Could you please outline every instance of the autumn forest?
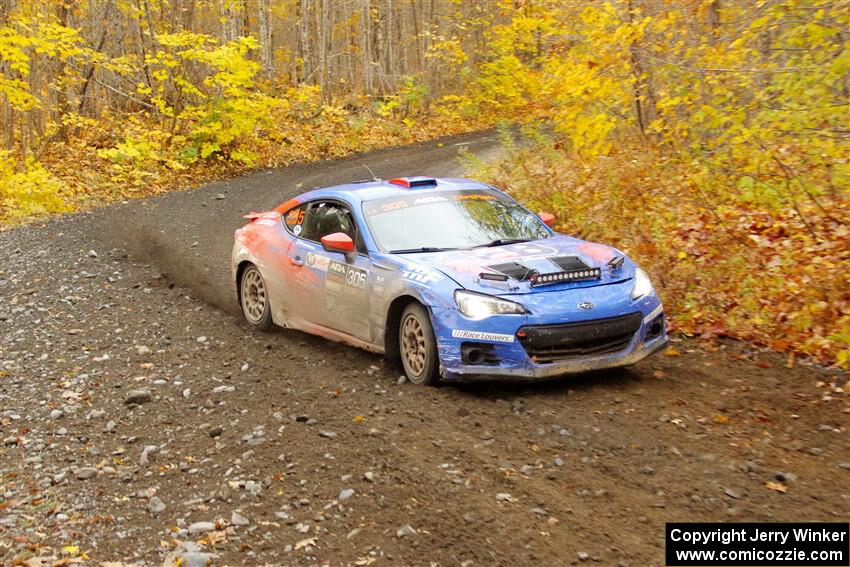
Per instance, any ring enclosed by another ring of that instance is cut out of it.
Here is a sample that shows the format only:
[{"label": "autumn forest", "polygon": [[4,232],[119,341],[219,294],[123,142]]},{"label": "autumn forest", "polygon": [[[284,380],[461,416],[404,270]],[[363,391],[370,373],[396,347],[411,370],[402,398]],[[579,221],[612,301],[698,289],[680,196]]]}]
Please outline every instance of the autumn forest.
[{"label": "autumn forest", "polygon": [[707,338],[739,337],[786,354],[789,366],[800,356],[847,369],[850,361],[850,4],[845,0],[612,0],[608,2],[557,0],[0,0],[0,222],[9,227],[106,203],[178,189],[252,169],[323,159],[470,131],[496,129],[503,138],[503,158],[495,163],[465,157],[477,177],[503,187],[535,209],[555,212],[559,231],[620,246],[651,271],[673,319],[674,332]]}]

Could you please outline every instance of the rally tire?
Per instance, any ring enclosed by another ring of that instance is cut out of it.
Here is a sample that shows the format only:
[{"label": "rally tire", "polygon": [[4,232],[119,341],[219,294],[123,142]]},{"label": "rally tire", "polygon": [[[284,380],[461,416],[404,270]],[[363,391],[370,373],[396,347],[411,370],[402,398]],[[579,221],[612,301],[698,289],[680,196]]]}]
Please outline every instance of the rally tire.
[{"label": "rally tire", "polygon": [[399,327],[399,353],[406,376],[410,382],[420,385],[436,385],[438,381],[438,375],[439,361],[434,332],[428,310],[422,305],[418,303],[411,303],[404,310],[401,317]]},{"label": "rally tire", "polygon": [[244,317],[250,326],[261,331],[270,330],[273,324],[267,286],[263,277],[258,268],[253,264],[249,264],[243,271],[239,282],[240,288],[240,303]]}]

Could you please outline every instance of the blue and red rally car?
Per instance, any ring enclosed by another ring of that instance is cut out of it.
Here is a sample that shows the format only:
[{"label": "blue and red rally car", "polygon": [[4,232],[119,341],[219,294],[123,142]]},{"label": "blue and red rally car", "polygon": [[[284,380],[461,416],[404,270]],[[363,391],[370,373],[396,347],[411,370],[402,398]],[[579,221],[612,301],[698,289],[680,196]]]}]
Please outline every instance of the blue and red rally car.
[{"label": "blue and red rally car", "polygon": [[264,331],[274,324],[303,331],[373,351],[401,361],[409,381],[419,384],[489,377],[535,379],[633,364],[662,348],[668,342],[662,304],[646,274],[618,249],[556,233],[551,229],[552,215],[531,213],[514,199],[486,184],[470,180],[414,177],[354,183],[310,191],[268,212],[247,214],[250,223],[235,232],[232,265],[238,300],[248,324]]}]

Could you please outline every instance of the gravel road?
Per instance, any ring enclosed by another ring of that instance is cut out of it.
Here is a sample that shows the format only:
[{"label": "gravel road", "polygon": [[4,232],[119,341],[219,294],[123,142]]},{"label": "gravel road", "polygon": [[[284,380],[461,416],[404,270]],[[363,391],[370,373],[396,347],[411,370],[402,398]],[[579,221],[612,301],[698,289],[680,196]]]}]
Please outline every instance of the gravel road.
[{"label": "gravel road", "polygon": [[665,521],[847,521],[850,516],[850,383],[847,376],[799,364],[787,368],[785,359],[737,342],[675,341],[672,356],[659,355],[632,368],[533,385],[482,384],[435,388],[413,387],[379,357],[292,331],[253,334],[236,316],[228,265],[232,234],[246,211],[267,209],[306,189],[369,177],[363,163],[381,177],[412,174],[460,175],[459,147],[486,158],[498,155],[495,135],[481,134],[372,153],[342,160],[261,172],[193,190],[109,207],[0,234],[0,564],[48,565],[50,561],[168,565],[259,565],[662,565]]}]

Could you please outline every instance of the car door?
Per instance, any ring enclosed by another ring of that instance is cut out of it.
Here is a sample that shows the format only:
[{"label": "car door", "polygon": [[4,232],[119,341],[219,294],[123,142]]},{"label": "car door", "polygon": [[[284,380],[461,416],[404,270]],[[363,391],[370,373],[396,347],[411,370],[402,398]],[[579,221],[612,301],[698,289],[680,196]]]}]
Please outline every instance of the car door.
[{"label": "car door", "polygon": [[[288,211],[284,216],[284,225],[293,237],[290,246],[286,252],[285,273],[287,292],[286,302],[289,313],[289,326],[309,330],[310,327],[319,323],[323,316],[323,301],[324,275],[315,262],[316,254],[322,252],[321,245],[304,238],[304,229],[310,226],[308,215],[312,204],[306,203]],[[308,256],[311,260],[310,265],[307,264]]]},{"label": "car door", "polygon": [[[346,204],[336,200],[323,200],[309,203],[302,216],[299,211],[291,220],[301,222],[292,226],[292,233],[297,237],[290,248],[288,258],[292,274],[291,283],[293,311],[300,313],[306,323],[329,328],[367,341],[371,339],[368,321],[369,295],[369,259],[355,220]],[[345,254],[323,250],[320,238],[338,232],[347,234],[356,242],[356,253]]]}]

